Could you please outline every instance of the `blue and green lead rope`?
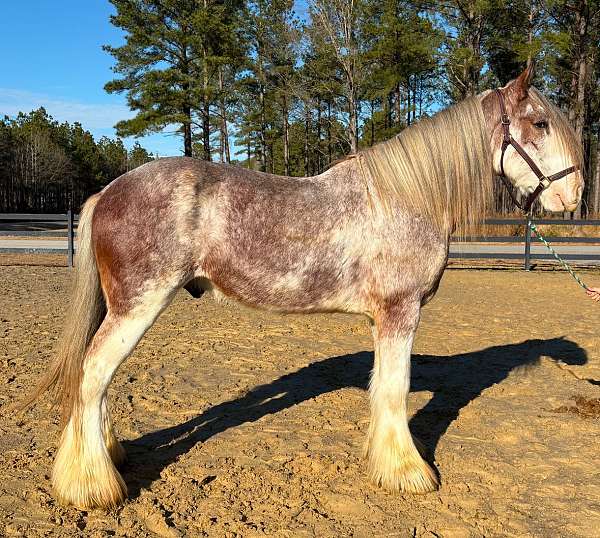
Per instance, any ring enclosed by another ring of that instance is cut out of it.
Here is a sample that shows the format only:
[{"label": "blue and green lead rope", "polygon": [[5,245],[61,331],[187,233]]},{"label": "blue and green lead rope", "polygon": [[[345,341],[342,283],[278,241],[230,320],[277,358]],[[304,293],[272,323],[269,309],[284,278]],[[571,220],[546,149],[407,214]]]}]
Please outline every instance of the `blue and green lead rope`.
[{"label": "blue and green lead rope", "polygon": [[585,290],[589,289],[587,285],[580,279],[567,262],[563,260],[547,241],[541,234],[533,223],[528,219],[528,224],[530,228],[534,233],[538,239],[542,242],[551,253],[554,257],[570,274],[577,283]]}]

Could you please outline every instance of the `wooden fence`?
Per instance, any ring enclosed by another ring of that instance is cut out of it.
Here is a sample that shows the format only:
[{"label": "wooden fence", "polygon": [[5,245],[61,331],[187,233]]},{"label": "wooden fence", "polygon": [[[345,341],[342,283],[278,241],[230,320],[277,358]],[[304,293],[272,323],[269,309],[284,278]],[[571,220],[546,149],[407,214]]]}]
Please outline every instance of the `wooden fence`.
[{"label": "wooden fence", "polygon": [[[513,226],[518,225],[524,227],[524,236],[485,236],[461,238],[460,242],[493,243],[505,243],[512,244],[523,243],[523,252],[517,253],[496,253],[492,252],[468,253],[451,253],[450,258],[469,259],[484,259],[523,260],[524,270],[531,270],[531,260],[554,260],[553,255],[547,252],[541,254],[532,252],[531,248],[532,242],[532,233],[527,219],[487,219],[484,225],[503,226]],[[570,220],[548,219],[531,219],[536,226],[542,225],[563,226],[600,226],[600,220]],[[545,238],[551,243],[600,244],[600,237],[590,237],[572,236],[566,237],[558,236],[553,236]],[[568,261],[576,262],[587,261],[600,261],[600,248],[598,253],[561,253],[561,257]],[[458,241],[452,237],[453,242]]]},{"label": "wooden fence", "polygon": [[[34,222],[43,223],[64,223],[68,229],[64,232],[54,233],[50,235],[46,232],[32,232],[24,230],[10,231],[10,235],[28,236],[37,235],[35,236],[57,237],[67,237],[67,263],[69,267],[73,267],[75,248],[75,223],[78,222],[78,215],[75,215],[73,211],[69,210],[66,214],[24,214],[16,213],[0,214],[0,221],[7,221],[25,223],[30,223]],[[38,252],[48,250],[33,248],[26,251],[29,252]],[[9,250],[13,253],[13,249],[4,249],[0,248],[0,252]],[[5,235],[9,232],[0,231],[0,235]],[[60,252],[63,249],[55,249]]]}]

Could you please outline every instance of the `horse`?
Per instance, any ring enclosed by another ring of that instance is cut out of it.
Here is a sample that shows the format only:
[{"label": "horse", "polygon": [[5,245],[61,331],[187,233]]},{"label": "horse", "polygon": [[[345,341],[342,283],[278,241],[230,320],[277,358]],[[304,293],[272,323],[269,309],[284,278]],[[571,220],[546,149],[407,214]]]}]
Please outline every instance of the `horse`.
[{"label": "horse", "polygon": [[279,176],[180,156],[155,160],[124,174],[87,200],[81,212],[73,296],[54,363],[24,406],[31,405],[45,390],[51,390],[62,409],[63,430],[52,473],[52,485],[59,502],[84,510],[115,507],[124,501],[128,490],[117,468],[126,456],[112,428],[106,392],[115,372],[182,287],[198,298],[204,293],[250,306],[284,313],[342,312],[366,315],[374,337],[375,361],[369,385],[371,419],[365,447],[368,475],[375,484],[391,492],[424,493],[439,487],[439,475],[422,456],[422,449],[409,430],[407,413],[412,345],[422,306],[434,296],[447,263],[450,234],[464,234],[479,224],[492,204],[493,175],[502,173],[524,195],[537,189],[539,179],[514,146],[504,147],[503,130],[510,117],[510,135],[546,173],[571,166],[560,179],[544,184],[539,201],[549,211],[574,211],[582,196],[581,148],[564,115],[531,85],[533,71],[530,67],[500,90],[503,104],[491,89],[469,98],[411,126],[392,139],[343,160],[318,176],[297,178]]}]

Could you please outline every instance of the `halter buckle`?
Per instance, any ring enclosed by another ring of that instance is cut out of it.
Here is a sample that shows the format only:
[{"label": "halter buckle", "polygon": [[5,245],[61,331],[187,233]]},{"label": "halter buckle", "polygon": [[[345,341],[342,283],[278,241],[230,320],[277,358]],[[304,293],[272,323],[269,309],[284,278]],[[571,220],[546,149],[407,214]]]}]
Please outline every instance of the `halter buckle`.
[{"label": "halter buckle", "polygon": [[510,120],[508,114],[504,113],[501,116],[501,123],[504,125],[510,125]]},{"label": "halter buckle", "polygon": [[543,188],[546,189],[551,185],[551,181],[546,177],[544,177],[540,179],[540,186],[541,184]]}]

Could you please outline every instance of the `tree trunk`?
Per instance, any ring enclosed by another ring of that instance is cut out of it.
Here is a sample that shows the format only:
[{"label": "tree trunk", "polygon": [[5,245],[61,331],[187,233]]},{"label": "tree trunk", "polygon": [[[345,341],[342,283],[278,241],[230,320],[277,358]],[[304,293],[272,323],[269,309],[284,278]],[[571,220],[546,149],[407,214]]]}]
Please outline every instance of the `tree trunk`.
[{"label": "tree trunk", "polygon": [[268,149],[267,156],[267,163],[268,171],[272,174],[276,173],[275,172],[274,165],[275,167],[274,156],[274,144],[272,141],[268,144],[267,149]]},{"label": "tree trunk", "polygon": [[321,142],[322,134],[322,108],[321,99],[317,96],[317,120],[316,124],[317,128],[316,138],[317,148],[316,154],[317,158],[317,173],[321,173],[323,171],[322,154],[322,146]]},{"label": "tree trunk", "polygon": [[407,94],[406,119],[406,124],[407,126],[411,125],[411,102],[410,83],[410,79],[407,79]]},{"label": "tree trunk", "polygon": [[225,160],[227,164],[231,163],[231,155],[229,139],[228,125],[226,115],[223,119],[223,136],[225,147]]},{"label": "tree trunk", "polygon": [[358,152],[358,121],[356,91],[353,85],[350,85],[348,93],[349,118],[348,133],[350,145],[350,153],[355,154]]},{"label": "tree trunk", "polygon": [[600,209],[600,128],[599,126],[597,135],[596,158],[595,169],[595,173],[592,179],[592,191],[593,195],[591,199],[592,210],[596,215]]},{"label": "tree trunk", "polygon": [[183,124],[184,146],[184,155],[188,157],[192,157],[192,142],[191,119],[191,108],[188,106],[184,106],[183,111],[186,120]]},{"label": "tree trunk", "polygon": [[287,96],[284,94],[282,97],[283,128],[283,146],[284,168],[284,173],[286,176],[290,176],[289,147],[289,113],[288,109]]},{"label": "tree trunk", "polygon": [[471,2],[468,12],[464,14],[464,21],[467,27],[466,34],[461,39],[462,45],[470,49],[473,60],[472,62],[464,61],[462,72],[462,83],[460,87],[461,98],[474,96],[478,93],[480,74],[481,46],[481,31],[483,23],[483,14],[475,12],[475,4]]},{"label": "tree trunk", "polygon": [[415,77],[410,77],[409,75],[408,80],[408,91],[411,96],[411,108],[410,112],[411,118],[411,122],[414,123],[416,119],[416,86]]},{"label": "tree trunk", "polygon": [[400,86],[398,83],[394,89],[394,105],[396,122],[394,123],[399,126],[401,122],[401,104],[402,98]]},{"label": "tree trunk", "polygon": [[[586,103],[588,68],[588,39],[589,7],[587,0],[582,0],[578,5],[578,9],[575,13],[575,25],[578,40],[577,53],[574,61],[573,72],[573,77],[571,87],[573,91],[572,98],[573,100],[569,115],[571,121],[579,141],[584,144],[584,130],[586,115]],[[575,218],[580,218],[582,213],[582,204],[580,204],[575,213]]]},{"label": "tree trunk", "polygon": [[327,102],[328,112],[327,110],[328,118],[327,136],[328,154],[328,165],[330,165],[332,161],[332,131],[331,133],[332,127],[332,116],[331,97]]},{"label": "tree trunk", "polygon": [[532,0],[530,4],[530,9],[528,17],[528,40],[527,38],[528,45],[527,68],[530,68],[533,60],[532,53],[532,48],[534,29],[534,23],[533,25],[534,18],[535,4]]},{"label": "tree trunk", "polygon": [[585,120],[585,106],[587,85],[588,67],[588,47],[587,38],[589,18],[589,8],[587,0],[582,0],[579,4],[579,8],[575,13],[575,25],[578,39],[576,56],[574,60],[573,71],[573,76],[571,85],[573,102],[570,111],[569,116],[577,135],[582,142],[583,138],[583,132]]},{"label": "tree trunk", "polygon": [[203,100],[202,120],[203,140],[203,159],[207,161],[211,161],[210,138],[210,107],[208,97],[204,95]]},{"label": "tree trunk", "polygon": [[305,104],[305,126],[304,149],[304,170],[305,176],[310,176],[309,163],[310,165],[309,156],[309,142],[310,126],[311,118],[310,107],[310,103],[308,100]]},{"label": "tree trunk", "polygon": [[575,131],[578,137],[583,141],[583,135],[585,120],[585,112],[587,77],[588,66],[586,57],[583,57],[579,63],[579,72],[577,88],[577,107],[578,111],[575,126]]},{"label": "tree trunk", "polygon": [[260,129],[259,133],[260,151],[260,165],[261,171],[267,171],[267,147],[265,130],[266,132],[265,97],[265,91],[262,79],[263,75],[262,62],[262,58],[259,51],[258,66],[259,64],[259,89],[260,111]]},{"label": "tree trunk", "polygon": [[419,93],[418,104],[419,102],[418,109],[419,111],[418,114],[420,118],[422,115],[423,95],[424,91],[423,90],[423,78],[419,76]]},{"label": "tree trunk", "polygon": [[207,52],[205,47],[202,48],[203,56],[203,62],[202,85],[203,90],[202,95],[202,118],[203,152],[203,159],[207,161],[211,161],[210,138],[210,104],[208,92],[209,81],[208,78],[208,65]]},{"label": "tree trunk", "polygon": [[224,88],[222,66],[219,69],[219,80],[220,102],[221,126],[221,134],[220,138],[221,142],[221,161],[225,160],[225,162],[230,163],[231,161],[229,140],[227,116],[227,112],[224,95]]}]

